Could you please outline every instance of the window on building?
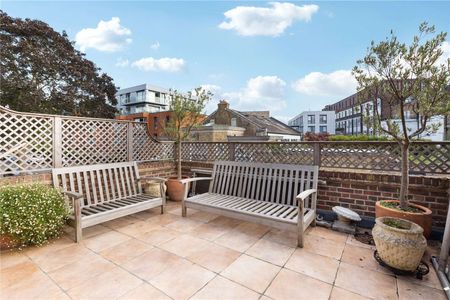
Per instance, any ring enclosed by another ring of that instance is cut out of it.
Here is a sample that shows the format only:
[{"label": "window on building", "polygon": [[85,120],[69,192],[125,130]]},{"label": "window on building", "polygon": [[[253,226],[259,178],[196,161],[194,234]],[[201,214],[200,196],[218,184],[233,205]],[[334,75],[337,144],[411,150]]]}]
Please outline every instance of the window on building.
[{"label": "window on building", "polygon": [[215,119],[211,119],[210,122],[210,124],[214,125],[215,123]]},{"label": "window on building", "polygon": [[308,126],[308,132],[310,132],[314,133],[315,131],[315,127],[313,126]]},{"label": "window on building", "polygon": [[237,120],[234,116],[232,119],[231,117],[231,126],[236,127],[237,125]]},{"label": "window on building", "polygon": [[144,101],[145,99],[145,90],[141,91],[137,91],[136,94],[136,101]]},{"label": "window on building", "polygon": [[130,101],[130,93],[126,93],[125,96],[125,103],[129,103]]},{"label": "window on building", "polygon": [[160,92],[155,92],[155,96],[156,98],[160,98],[161,95]]},{"label": "window on building", "polygon": [[302,127],[301,125],[299,128],[299,131],[303,133],[304,129],[303,125]]},{"label": "window on building", "polygon": [[322,115],[321,113],[320,118],[320,124],[327,124],[327,115],[325,114]]},{"label": "window on building", "polygon": [[308,118],[308,124],[315,124],[315,115],[309,115],[307,116]]},{"label": "window on building", "polygon": [[320,130],[321,133],[323,133],[327,132],[327,126],[320,126],[319,130]]},{"label": "window on building", "polygon": [[158,127],[158,117],[154,117],[153,120],[153,128],[156,130]]}]

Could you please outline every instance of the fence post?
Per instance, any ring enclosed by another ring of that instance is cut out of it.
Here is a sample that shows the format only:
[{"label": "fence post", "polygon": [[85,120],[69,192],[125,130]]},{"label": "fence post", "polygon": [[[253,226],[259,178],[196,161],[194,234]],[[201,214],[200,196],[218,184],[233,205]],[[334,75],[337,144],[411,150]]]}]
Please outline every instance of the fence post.
[{"label": "fence post", "polygon": [[235,144],[233,143],[229,143],[228,146],[229,157],[229,161],[235,161]]},{"label": "fence post", "polygon": [[320,167],[321,163],[321,144],[316,142],[316,143],[313,144],[314,153],[313,154],[314,165],[316,165]]},{"label": "fence post", "polygon": [[53,167],[56,168],[62,167],[62,119],[59,117],[54,117],[53,124]]},{"label": "fence post", "polygon": [[132,122],[128,122],[127,127],[127,147],[128,157],[128,161],[133,161],[133,124]]}]

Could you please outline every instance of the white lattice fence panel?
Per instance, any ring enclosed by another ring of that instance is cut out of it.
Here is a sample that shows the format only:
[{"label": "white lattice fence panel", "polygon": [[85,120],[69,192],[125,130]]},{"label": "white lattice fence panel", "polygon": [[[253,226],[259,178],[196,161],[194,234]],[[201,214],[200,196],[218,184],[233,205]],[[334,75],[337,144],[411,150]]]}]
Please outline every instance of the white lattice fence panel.
[{"label": "white lattice fence panel", "polygon": [[72,166],[98,164],[120,162],[128,161],[127,132],[127,123],[122,122],[81,119],[62,119],[62,135],[61,139],[62,153],[62,166]]},{"label": "white lattice fence panel", "polygon": [[169,160],[174,158],[174,142],[158,142],[154,140],[150,137],[148,133],[146,124],[133,124],[133,133],[132,137],[133,147],[133,160],[140,161],[165,160]]},{"label": "white lattice fence panel", "polygon": [[339,168],[362,169],[393,171],[400,171],[401,153],[399,146],[395,143],[353,143],[346,142],[342,143],[327,143],[321,144],[321,167]]},{"label": "white lattice fence panel", "polygon": [[221,143],[199,142],[190,143],[192,142],[187,142],[182,144],[182,161],[192,161],[209,162],[217,160],[230,160],[230,143]]},{"label": "white lattice fence panel", "polygon": [[30,171],[38,169],[44,170],[52,167],[53,159],[53,118],[30,115],[23,115],[17,114],[7,111],[0,110],[0,174],[18,174],[19,172]]},{"label": "white lattice fence panel", "polygon": [[439,143],[441,144],[421,142],[412,144],[410,150],[410,169],[417,172],[450,174],[450,142]]},{"label": "white lattice fence panel", "polygon": [[234,152],[235,160],[245,162],[275,163],[306,165],[312,165],[314,160],[313,155],[313,148],[311,144],[299,143],[243,143],[241,144],[235,144]]}]

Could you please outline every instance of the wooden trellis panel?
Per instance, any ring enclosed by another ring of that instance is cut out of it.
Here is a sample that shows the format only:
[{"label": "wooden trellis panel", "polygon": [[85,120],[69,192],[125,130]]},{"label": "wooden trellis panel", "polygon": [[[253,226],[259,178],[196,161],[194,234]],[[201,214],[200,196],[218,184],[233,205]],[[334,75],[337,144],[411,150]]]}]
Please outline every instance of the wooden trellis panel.
[{"label": "wooden trellis panel", "polygon": [[37,169],[48,169],[52,168],[53,162],[53,119],[49,117],[32,115],[17,114],[8,110],[0,110],[0,174],[16,174]]},{"label": "wooden trellis panel", "polygon": [[418,172],[450,174],[450,142],[442,143],[432,143],[422,142],[412,144],[410,151],[410,169]]},{"label": "wooden trellis panel", "polygon": [[120,162],[128,161],[127,134],[127,123],[122,122],[82,119],[63,119],[61,128],[62,162],[62,167]]},{"label": "wooden trellis panel", "polygon": [[133,160],[139,161],[162,160],[169,160],[174,158],[174,143],[170,142],[158,142],[149,137],[146,124],[133,124],[132,136],[133,150]]}]

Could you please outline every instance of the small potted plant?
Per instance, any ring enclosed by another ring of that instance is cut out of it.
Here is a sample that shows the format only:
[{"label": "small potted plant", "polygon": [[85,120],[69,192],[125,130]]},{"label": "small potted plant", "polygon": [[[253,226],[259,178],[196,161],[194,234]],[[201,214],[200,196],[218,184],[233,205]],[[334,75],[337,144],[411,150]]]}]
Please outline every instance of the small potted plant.
[{"label": "small potted plant", "polygon": [[[419,28],[419,35],[415,36],[411,45],[407,45],[398,41],[396,36],[391,32],[391,37],[377,44],[372,43],[368,50],[368,54],[353,68],[353,73],[358,81],[360,102],[364,99],[373,99],[372,107],[369,112],[365,113],[364,123],[373,129],[374,133],[381,133],[391,137],[398,145],[401,150],[401,184],[398,199],[381,200],[376,203],[376,217],[391,216],[409,220],[420,225],[424,230],[425,237],[430,237],[432,221],[431,210],[423,206],[408,202],[409,177],[410,149],[411,141],[425,133],[436,132],[439,126],[429,121],[435,116],[446,115],[450,112],[450,93],[449,89],[450,73],[450,59],[443,59],[442,46],[446,38],[447,33],[441,32],[425,42],[422,38],[435,32],[434,26],[430,26],[426,23],[422,23]],[[411,128],[407,121],[407,114],[415,115],[417,120],[417,128]]]},{"label": "small potted plant", "polygon": [[31,184],[27,185],[16,185],[0,187],[0,246],[1,250],[30,245],[40,245],[46,242],[47,240],[58,236],[61,232],[69,213],[69,210],[64,198],[60,192],[52,187],[41,184]]},{"label": "small potted plant", "polygon": [[175,141],[176,149],[177,176],[169,177],[166,182],[168,197],[174,201],[181,201],[183,197],[184,187],[179,181],[187,176],[182,177],[181,163],[182,157],[182,142],[188,138],[193,128],[201,124],[204,118],[204,114],[203,112],[206,104],[212,96],[212,93],[200,87],[194,90],[194,93],[189,92],[185,95],[176,91],[171,91],[171,99],[170,106],[171,116],[170,121],[164,126],[164,131],[167,136]]}]

